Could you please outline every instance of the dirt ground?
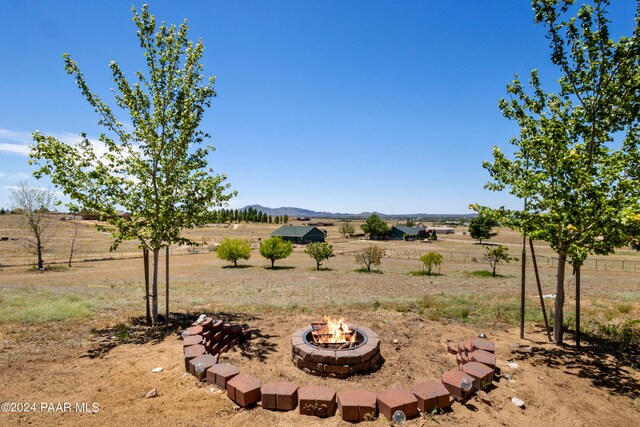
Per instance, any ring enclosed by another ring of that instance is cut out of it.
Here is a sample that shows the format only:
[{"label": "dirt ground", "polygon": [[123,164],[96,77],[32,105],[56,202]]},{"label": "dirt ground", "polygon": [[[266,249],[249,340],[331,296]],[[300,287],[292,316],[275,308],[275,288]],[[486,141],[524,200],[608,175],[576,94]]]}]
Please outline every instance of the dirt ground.
[{"label": "dirt ground", "polygon": [[[349,425],[336,416],[326,419],[302,416],[295,411],[283,413],[270,412],[261,408],[238,409],[224,394],[184,373],[181,342],[177,333],[156,342],[118,345],[100,357],[89,358],[90,350],[100,347],[99,338],[90,332],[91,327],[104,325],[106,318],[33,327],[15,327],[2,331],[3,355],[9,350],[20,355],[14,362],[2,360],[1,402],[37,403],[36,411],[25,413],[1,413],[1,425],[146,425],[279,426],[330,426]],[[614,393],[624,388],[637,390],[640,383],[638,373],[617,364],[614,357],[589,346],[577,353],[569,342],[565,350],[545,343],[546,337],[538,330],[528,330],[526,340],[519,340],[517,330],[490,329],[483,331],[495,342],[498,365],[502,373],[512,375],[512,382],[502,378],[488,389],[489,403],[473,398],[464,403],[455,402],[450,410],[434,417],[422,417],[407,421],[406,425],[456,425],[485,426],[489,425],[622,426],[640,425],[640,406],[638,400]],[[446,352],[446,341],[475,337],[479,331],[456,323],[426,321],[411,313],[378,311],[362,313],[342,313],[355,323],[373,328],[382,338],[381,351],[385,361],[380,371],[346,380],[324,379],[308,375],[294,367],[290,359],[290,333],[318,317],[309,315],[236,316],[234,320],[249,324],[256,331],[251,341],[233,350],[223,358],[239,367],[242,372],[257,376],[263,383],[278,380],[294,381],[300,385],[328,385],[337,389],[362,388],[377,392],[394,386],[406,387],[422,379],[436,379],[443,371],[455,368],[455,358]],[[95,403],[97,412],[58,412],[49,406],[49,413],[40,404],[85,403],[89,409]],[[526,409],[519,409],[510,402],[511,396],[525,400]],[[145,394],[153,388],[157,388],[158,397],[145,399]],[[362,425],[383,425],[387,422],[383,418]],[[518,363],[518,369],[508,368],[507,362]],[[151,373],[155,367],[163,367],[162,373]]]}]

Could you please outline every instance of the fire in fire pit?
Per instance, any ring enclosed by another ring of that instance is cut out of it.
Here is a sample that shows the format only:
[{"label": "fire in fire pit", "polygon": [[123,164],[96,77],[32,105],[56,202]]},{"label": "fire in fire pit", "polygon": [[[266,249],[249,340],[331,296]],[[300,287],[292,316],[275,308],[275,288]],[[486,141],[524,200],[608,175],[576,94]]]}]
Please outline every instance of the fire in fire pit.
[{"label": "fire in fire pit", "polygon": [[347,325],[344,319],[334,320],[325,315],[324,322],[314,323],[311,324],[312,328],[311,332],[312,340],[312,344],[319,347],[333,349],[345,349],[354,347],[358,345],[358,334]]},{"label": "fire in fire pit", "polygon": [[343,319],[336,320],[326,317],[324,322],[311,323],[311,327],[301,328],[293,334],[291,339],[292,347],[292,358],[297,367],[308,373],[315,375],[343,378],[353,374],[369,372],[379,366],[382,360],[380,353],[380,340],[377,334],[368,328],[346,323]]}]

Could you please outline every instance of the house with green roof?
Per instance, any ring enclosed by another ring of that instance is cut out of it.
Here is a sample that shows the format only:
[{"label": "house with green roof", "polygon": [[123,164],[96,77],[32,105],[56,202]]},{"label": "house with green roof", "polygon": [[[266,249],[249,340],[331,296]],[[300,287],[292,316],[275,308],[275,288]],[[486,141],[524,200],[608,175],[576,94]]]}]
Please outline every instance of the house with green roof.
[{"label": "house with green roof", "polygon": [[289,241],[293,243],[304,244],[315,242],[324,242],[326,237],[326,233],[314,226],[303,226],[285,225],[271,233],[271,236],[281,237],[284,241]]},{"label": "house with green roof", "polygon": [[[424,227],[410,227],[402,225],[396,225],[391,228],[389,235],[389,238],[393,240],[415,240],[419,238],[425,238],[426,236]],[[421,237],[421,232],[425,235]]]}]

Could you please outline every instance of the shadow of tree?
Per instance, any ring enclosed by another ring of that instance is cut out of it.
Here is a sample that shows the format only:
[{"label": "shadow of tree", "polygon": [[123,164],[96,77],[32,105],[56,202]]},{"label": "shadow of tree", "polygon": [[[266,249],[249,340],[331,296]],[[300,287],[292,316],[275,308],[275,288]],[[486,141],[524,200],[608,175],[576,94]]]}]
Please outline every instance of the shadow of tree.
[{"label": "shadow of tree", "polygon": [[562,369],[567,374],[589,379],[595,387],[606,390],[610,393],[627,396],[633,399],[640,397],[640,382],[635,379],[630,371],[635,366],[635,370],[640,359],[640,350],[636,347],[621,347],[611,342],[595,336],[583,334],[580,349],[574,346],[550,347],[546,348],[534,346],[527,352],[513,351],[515,360],[526,360],[534,366],[544,365],[558,369]]},{"label": "shadow of tree", "polygon": [[[220,319],[226,322],[248,326],[247,322],[258,320],[262,318],[248,313],[217,311],[209,311],[205,310],[197,313],[189,313],[179,312],[170,314],[168,323],[165,321],[165,317],[160,315],[158,324],[154,326],[146,326],[146,316],[140,316],[129,318],[127,322],[119,324],[113,327],[92,330],[91,332],[97,344],[81,357],[91,358],[102,357],[118,346],[125,344],[135,344],[142,345],[150,343],[156,344],[161,342],[171,335],[179,337],[183,330],[192,325],[197,319],[200,313],[216,319]],[[244,342],[238,347],[244,356],[251,358],[258,357],[260,361],[265,359],[267,354],[275,351],[276,345],[268,341],[274,336],[263,334],[260,329],[252,328],[252,339]]]}]

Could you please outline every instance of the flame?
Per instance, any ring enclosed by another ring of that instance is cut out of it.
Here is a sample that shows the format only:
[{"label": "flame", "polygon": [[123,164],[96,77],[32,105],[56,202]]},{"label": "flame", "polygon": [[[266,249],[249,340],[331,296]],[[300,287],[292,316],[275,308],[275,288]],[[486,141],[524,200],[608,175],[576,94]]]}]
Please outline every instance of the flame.
[{"label": "flame", "polygon": [[325,315],[324,317],[325,326],[313,331],[313,338],[318,343],[337,343],[356,342],[356,334],[348,327],[343,318],[337,319],[333,319]]}]

